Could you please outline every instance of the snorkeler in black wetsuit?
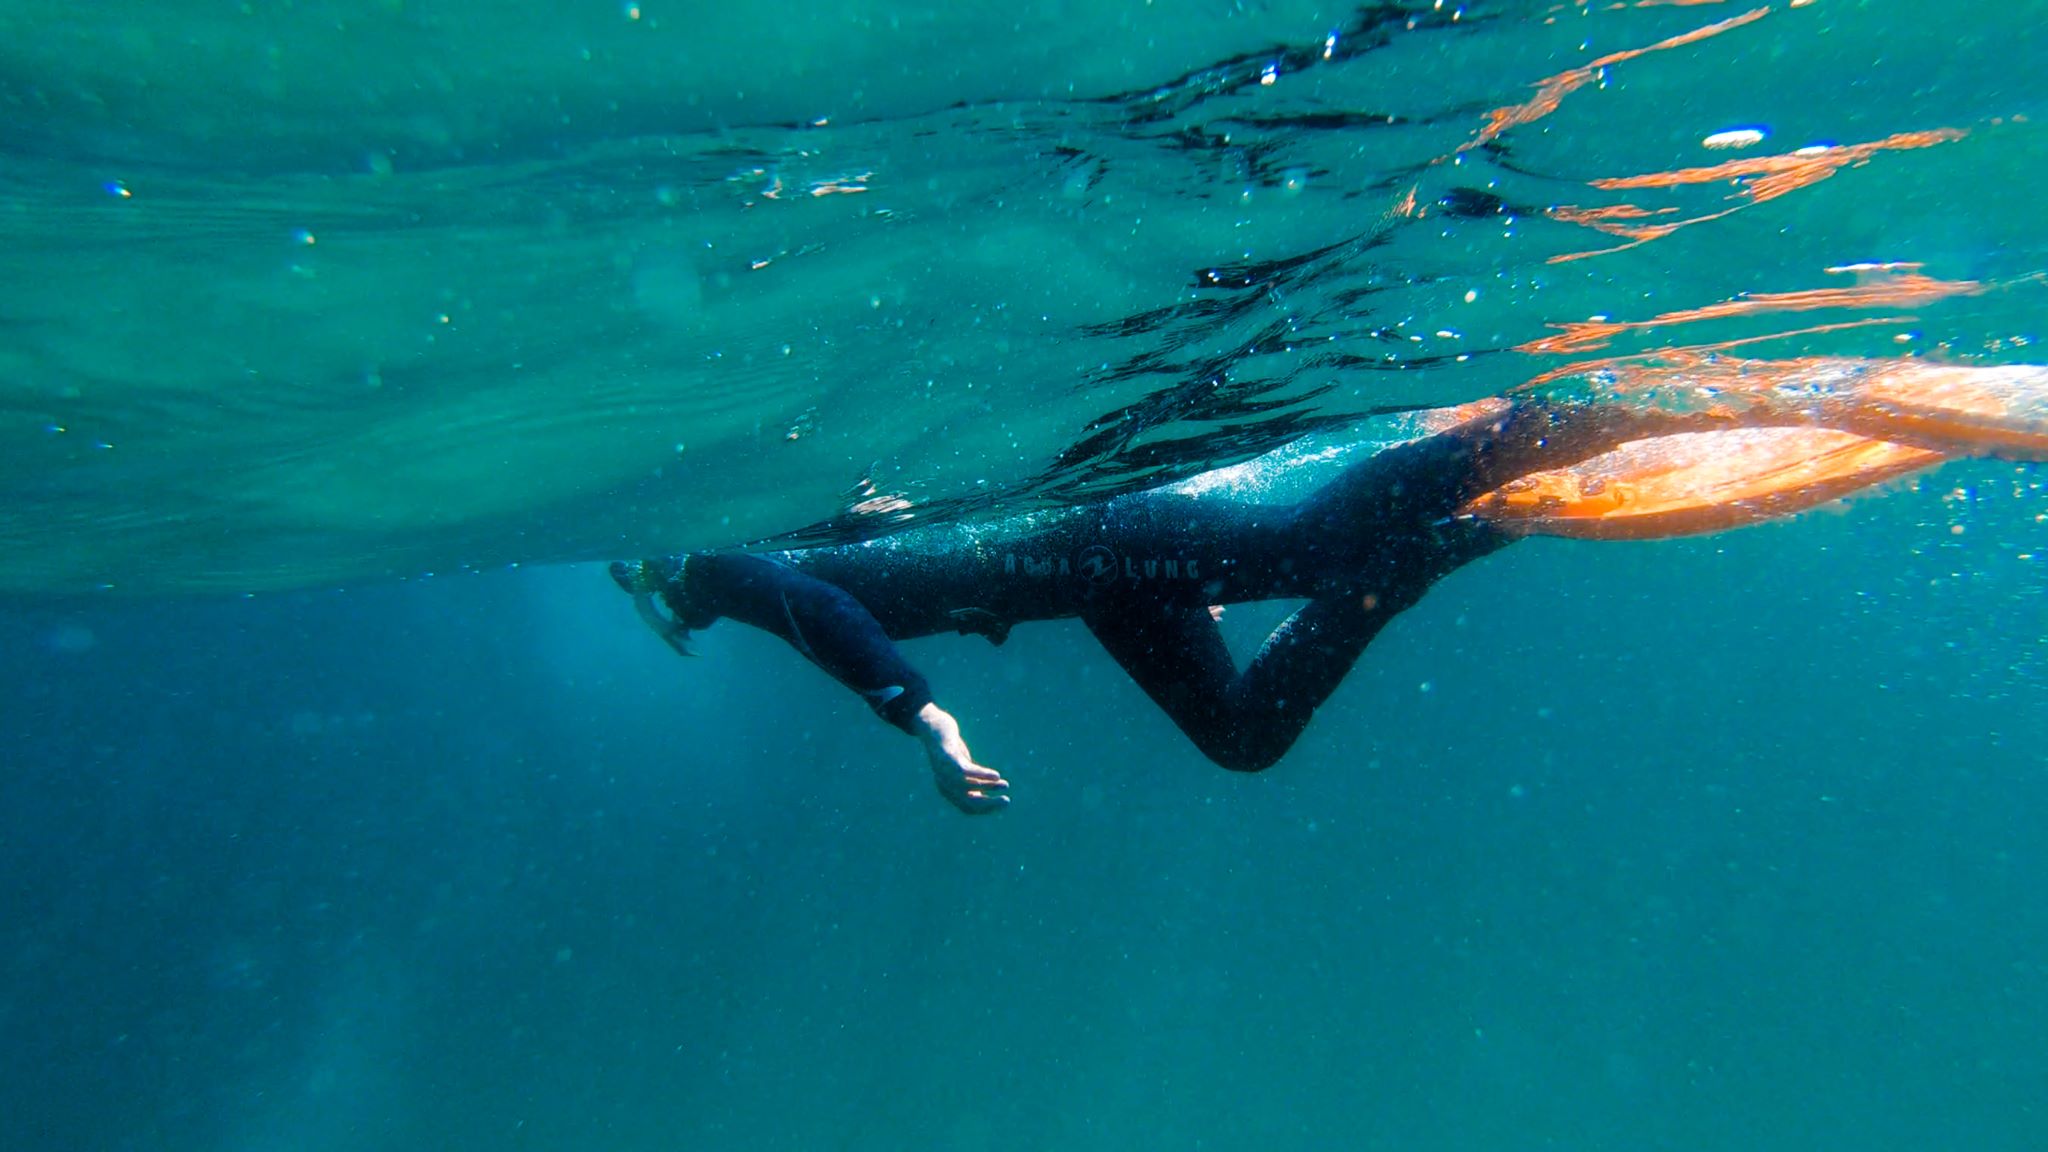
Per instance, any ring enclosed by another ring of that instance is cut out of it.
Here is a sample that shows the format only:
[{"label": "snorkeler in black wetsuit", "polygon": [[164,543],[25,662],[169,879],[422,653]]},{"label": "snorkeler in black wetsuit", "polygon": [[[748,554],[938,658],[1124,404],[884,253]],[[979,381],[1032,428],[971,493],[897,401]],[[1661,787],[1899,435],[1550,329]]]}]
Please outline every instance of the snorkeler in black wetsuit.
[{"label": "snorkeler in black wetsuit", "polygon": [[[1077,617],[1205,755],[1228,769],[1259,772],[1283,756],[1380,630],[1446,574],[1531,532],[1620,539],[1708,531],[1784,514],[1932,464],[1956,449],[2040,458],[2048,439],[2026,406],[2048,395],[2048,369],[2018,380],[1986,370],[1848,361],[1787,362],[1774,376],[1739,375],[1708,389],[1713,405],[1670,408],[1594,402],[1490,401],[1425,415],[1423,436],[1372,454],[1293,506],[1255,503],[1164,488],[1056,511],[904,531],[870,542],[778,552],[709,552],[612,565],[612,575],[671,644],[684,651],[688,632],[727,616],[775,634],[866,700],[882,719],[921,739],[942,794],[963,812],[991,812],[1006,803],[1006,780],[973,760],[954,721],[891,641],[945,632],[978,633],[999,644],[1018,622]],[[1219,605],[1278,598],[1309,601],[1270,634],[1245,670],[1237,670],[1214,619]]]},{"label": "snorkeler in black wetsuit", "polygon": [[[1273,506],[1154,490],[1069,509],[905,531],[869,542],[771,553],[711,552],[613,565],[612,574],[673,643],[724,616],[773,632],[863,698],[884,720],[924,740],[943,794],[965,812],[1000,807],[1005,780],[973,763],[951,717],[937,708],[928,684],[891,641],[945,632],[978,633],[999,644],[1017,622],[1080,617],[1113,657],[1208,757],[1228,769],[1261,771],[1283,756],[1382,627],[1447,573],[1506,544],[1513,538],[1458,509],[1535,457],[1558,457],[1568,427],[1582,456],[1613,442],[1618,432],[1575,411],[1527,405],[1382,451],[1351,467],[1299,505]],[[1271,599],[1309,600],[1271,634],[1243,672],[1237,671],[1214,618],[1217,605]]]}]

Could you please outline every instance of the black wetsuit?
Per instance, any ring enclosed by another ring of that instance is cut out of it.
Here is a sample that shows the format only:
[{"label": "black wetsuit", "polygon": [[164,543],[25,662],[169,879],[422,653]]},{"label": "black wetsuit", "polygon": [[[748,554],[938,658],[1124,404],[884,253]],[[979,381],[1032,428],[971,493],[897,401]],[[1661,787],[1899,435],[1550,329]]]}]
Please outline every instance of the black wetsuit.
[{"label": "black wetsuit", "polygon": [[[682,625],[694,628],[728,616],[778,635],[864,698],[886,720],[906,729],[932,694],[891,641],[943,632],[978,633],[998,643],[1019,622],[1076,616],[1209,758],[1230,769],[1259,771],[1284,754],[1380,629],[1446,573],[1505,544],[1508,538],[1458,510],[1473,497],[1540,455],[1583,455],[1613,440],[1597,428],[1583,445],[1560,445],[1568,430],[1547,410],[1519,406],[1512,414],[1388,448],[1348,468],[1308,498],[1292,505],[1256,504],[1156,490],[1069,509],[906,531],[870,542],[772,553],[703,552],[650,563],[650,574]],[[1272,598],[1310,601],[1273,632],[1243,673],[1236,670],[1208,606]]]}]

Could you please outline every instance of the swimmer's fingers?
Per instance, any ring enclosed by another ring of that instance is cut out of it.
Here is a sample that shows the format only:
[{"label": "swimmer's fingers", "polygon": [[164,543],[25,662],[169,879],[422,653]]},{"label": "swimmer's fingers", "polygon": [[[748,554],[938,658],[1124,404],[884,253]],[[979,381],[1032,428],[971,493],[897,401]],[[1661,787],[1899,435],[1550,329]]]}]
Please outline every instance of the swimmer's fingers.
[{"label": "swimmer's fingers", "polygon": [[1001,794],[991,795],[978,790],[971,790],[954,804],[963,813],[971,815],[991,814],[1001,810],[1009,805],[1009,796]]},{"label": "swimmer's fingers", "polygon": [[982,814],[999,810],[1008,804],[1008,781],[993,770],[971,762],[961,764],[948,760],[943,763],[935,761],[933,767],[937,785],[947,800],[963,813]]},{"label": "swimmer's fingers", "polygon": [[965,755],[950,754],[955,750],[939,746],[928,746],[927,750],[935,785],[948,802],[964,813],[976,815],[999,810],[1008,804],[1008,781],[994,770],[975,763]]},{"label": "swimmer's fingers", "polygon": [[961,775],[973,786],[981,787],[1008,788],[1008,783],[996,770],[976,764],[968,764]]}]

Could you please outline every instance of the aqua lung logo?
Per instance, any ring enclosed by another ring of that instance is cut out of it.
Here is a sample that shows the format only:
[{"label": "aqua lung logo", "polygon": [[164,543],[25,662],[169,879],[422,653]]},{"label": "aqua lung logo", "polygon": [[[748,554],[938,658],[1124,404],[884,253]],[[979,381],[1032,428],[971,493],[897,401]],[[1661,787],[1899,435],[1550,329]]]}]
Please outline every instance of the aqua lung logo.
[{"label": "aqua lung logo", "polygon": [[1012,553],[1004,554],[1003,574],[1042,578],[1078,576],[1094,585],[1108,584],[1119,579],[1140,580],[1164,579],[1177,580],[1200,580],[1199,560],[1176,557],[1151,557],[1119,556],[1107,545],[1095,544],[1083,549],[1071,557],[1042,557]]},{"label": "aqua lung logo", "polygon": [[1106,546],[1098,544],[1084,549],[1078,556],[1076,565],[1081,574],[1092,584],[1103,584],[1114,580],[1118,574],[1117,558],[1114,552]]}]

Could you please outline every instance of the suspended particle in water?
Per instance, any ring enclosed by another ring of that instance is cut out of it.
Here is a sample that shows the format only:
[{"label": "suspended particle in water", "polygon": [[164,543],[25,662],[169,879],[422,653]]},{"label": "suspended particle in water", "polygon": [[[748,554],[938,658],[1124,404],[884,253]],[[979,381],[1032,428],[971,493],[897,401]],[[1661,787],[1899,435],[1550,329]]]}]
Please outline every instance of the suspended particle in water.
[{"label": "suspended particle in water", "polygon": [[1768,134],[1768,130],[1760,127],[1741,127],[1713,133],[1705,137],[1701,142],[1703,147],[1717,150],[1749,148],[1762,142]]}]

